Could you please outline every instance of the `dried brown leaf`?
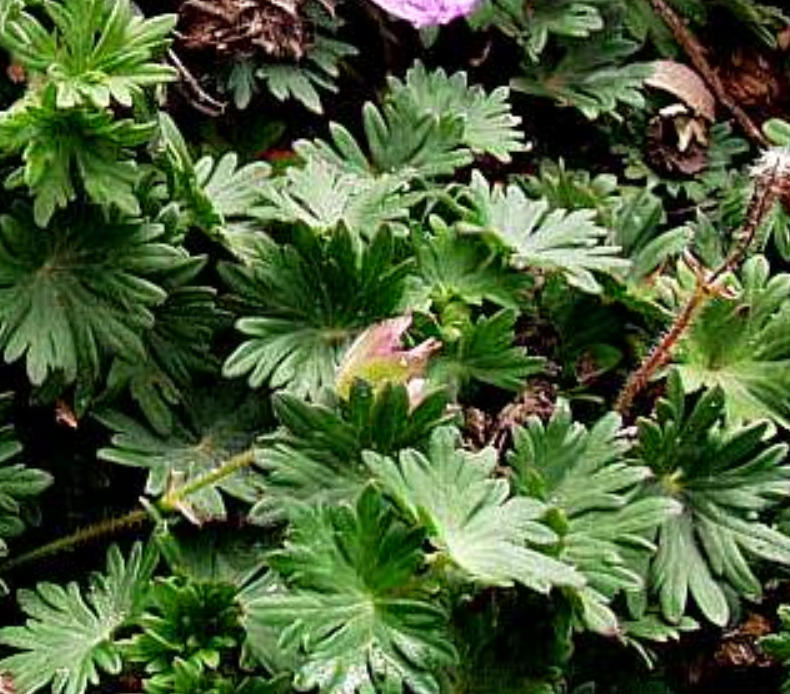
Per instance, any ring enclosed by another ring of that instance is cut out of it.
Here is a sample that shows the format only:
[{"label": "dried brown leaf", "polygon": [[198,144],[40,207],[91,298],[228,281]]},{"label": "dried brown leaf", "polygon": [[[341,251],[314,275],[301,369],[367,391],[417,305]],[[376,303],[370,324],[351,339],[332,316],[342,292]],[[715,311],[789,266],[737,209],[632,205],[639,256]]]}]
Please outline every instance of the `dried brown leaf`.
[{"label": "dried brown leaf", "polygon": [[651,87],[668,93],[674,96],[691,108],[698,114],[710,121],[715,120],[715,98],[697,72],[685,65],[671,60],[658,60],[653,63],[653,73],[645,80],[645,84]]}]

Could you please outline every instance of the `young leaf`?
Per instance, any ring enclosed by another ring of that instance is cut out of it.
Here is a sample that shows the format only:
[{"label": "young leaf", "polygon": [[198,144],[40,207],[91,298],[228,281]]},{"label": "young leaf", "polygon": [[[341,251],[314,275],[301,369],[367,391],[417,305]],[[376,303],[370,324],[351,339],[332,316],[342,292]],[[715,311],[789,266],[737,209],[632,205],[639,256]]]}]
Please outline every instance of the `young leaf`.
[{"label": "young leaf", "polygon": [[482,317],[475,323],[461,328],[461,334],[456,344],[448,346],[444,353],[436,358],[431,377],[441,382],[448,381],[458,388],[472,381],[483,382],[503,389],[517,391],[524,389],[527,377],[543,372],[544,358],[528,356],[523,348],[514,346],[514,328],[517,315],[511,311],[503,310],[490,317]]},{"label": "young leaf", "polygon": [[434,431],[427,456],[413,449],[401,452],[398,462],[374,453],[364,453],[365,463],[414,522],[423,524],[435,549],[460,568],[471,580],[484,585],[510,586],[516,581],[539,592],[547,592],[555,585],[582,587],[584,580],[572,567],[531,547],[556,543],[557,535],[541,522],[549,507],[538,500],[511,496],[508,481],[491,476],[496,463],[496,452],[490,448],[474,454],[458,449],[456,432],[448,427]]},{"label": "young leaf", "polygon": [[523,136],[518,127],[521,119],[512,114],[509,103],[509,90],[505,87],[499,87],[488,95],[480,86],[468,86],[466,73],[459,72],[449,76],[441,68],[430,72],[418,61],[406,74],[404,81],[390,76],[388,83],[389,91],[388,100],[400,109],[431,114],[438,119],[442,114],[451,113],[460,116],[463,124],[462,141],[475,155],[490,155],[503,162],[510,162],[512,153],[524,151]]},{"label": "young leaf", "polygon": [[25,626],[8,626],[0,629],[0,643],[19,651],[0,660],[0,670],[9,672],[13,676],[16,694],[32,694],[47,687],[55,694],[84,694],[90,685],[98,685],[101,671],[117,675],[122,669],[120,650],[114,637],[120,628],[130,623],[139,613],[158,559],[152,545],[145,549],[137,542],[126,560],[115,544],[108,550],[105,574],[95,574],[90,581],[90,589],[85,593],[75,582],[62,586],[49,583],[39,583],[34,590],[19,590],[18,595],[19,606],[29,616]]},{"label": "young leaf", "polygon": [[333,507],[306,508],[295,517],[285,548],[271,555],[271,565],[282,579],[283,585],[252,598],[242,605],[248,630],[258,625],[281,629],[280,644],[298,655],[295,685],[300,690],[318,689],[321,694],[350,694],[354,692],[399,691],[404,685],[417,694],[440,694],[439,677],[441,670],[456,661],[446,609],[428,591],[417,573],[424,561],[422,532],[403,525],[380,495],[369,487],[359,497],[355,506],[344,504]]},{"label": "young leaf", "polygon": [[[790,661],[790,606],[786,605],[781,605],[778,609],[778,613],[781,623],[781,628],[778,632],[770,634],[761,638],[758,643],[761,649],[770,656],[779,660],[782,664],[786,672]],[[784,682],[782,690],[782,694],[787,694],[790,690],[790,677],[787,677]]]},{"label": "young leaf", "polygon": [[19,102],[13,107],[0,115],[0,149],[10,153],[21,152],[25,164],[7,182],[8,187],[25,183],[35,196],[34,213],[36,223],[42,227],[47,225],[56,211],[74,201],[82,188],[93,202],[108,208],[115,208],[129,215],[140,214],[139,202],[135,194],[139,173],[132,149],[149,141],[154,131],[153,123],[138,123],[128,119],[115,119],[109,110],[94,111],[83,108],[60,111],[54,102],[54,94],[51,90],[43,93],[40,100],[33,97]]},{"label": "young leaf", "polygon": [[25,5],[39,4],[30,2],[19,3],[15,10],[0,14],[0,41],[28,71],[41,73],[45,85],[54,85],[57,109],[68,109],[86,105],[105,110],[113,101],[130,108],[146,87],[175,79],[176,75],[172,68],[153,62],[153,58],[167,47],[169,35],[176,22],[176,15],[162,14],[148,20],[136,13],[132,2],[128,0],[53,0],[42,5],[51,22],[41,23],[36,13],[28,12]]}]

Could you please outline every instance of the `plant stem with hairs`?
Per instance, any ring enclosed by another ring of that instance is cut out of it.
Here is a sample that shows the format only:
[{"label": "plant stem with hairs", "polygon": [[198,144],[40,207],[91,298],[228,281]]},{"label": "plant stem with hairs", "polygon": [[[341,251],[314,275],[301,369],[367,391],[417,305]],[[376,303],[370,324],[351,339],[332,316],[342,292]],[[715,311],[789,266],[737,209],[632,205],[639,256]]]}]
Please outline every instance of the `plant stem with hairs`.
[{"label": "plant stem with hairs", "polygon": [[669,362],[679,341],[692,324],[697,314],[710,297],[722,293],[717,281],[726,273],[736,271],[744,261],[753,245],[763,221],[779,197],[786,179],[790,172],[790,152],[769,152],[763,156],[753,172],[755,179],[755,187],[749,203],[744,224],[731,251],[716,269],[706,274],[702,268],[695,268],[696,279],[694,289],[668,330],[635,372],[630,375],[617,397],[614,409],[623,417],[627,417],[637,396],[642,392],[655,373]]},{"label": "plant stem with hairs", "polygon": [[[122,516],[99,521],[0,564],[0,576],[6,572],[59,553],[71,550],[81,545],[124,532],[153,520],[152,515],[146,507],[131,510]],[[250,448],[233,456],[213,470],[179,487],[170,490],[154,503],[150,504],[154,511],[168,514],[178,511],[181,504],[190,496],[217,483],[242,469],[250,466],[255,462],[254,450]]]}]

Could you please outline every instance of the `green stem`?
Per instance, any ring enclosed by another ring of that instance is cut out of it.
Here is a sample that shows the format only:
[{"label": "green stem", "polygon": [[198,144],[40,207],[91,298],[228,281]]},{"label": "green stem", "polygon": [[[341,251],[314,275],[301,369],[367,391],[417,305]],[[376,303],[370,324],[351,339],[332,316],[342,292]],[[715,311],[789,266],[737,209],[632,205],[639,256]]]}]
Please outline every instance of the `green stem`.
[{"label": "green stem", "polygon": [[242,469],[250,466],[255,462],[254,450],[250,448],[233,456],[217,468],[167,493],[156,503],[156,507],[163,512],[171,512],[177,510],[178,504],[188,497],[208,487],[214,486],[223,479]]},{"label": "green stem", "polygon": [[[8,571],[64,551],[68,551],[80,545],[116,534],[153,520],[149,511],[144,508],[137,508],[121,516],[97,522],[0,564],[0,576]],[[250,448],[233,456],[215,469],[181,486],[166,493],[152,505],[155,509],[164,513],[172,513],[178,511],[178,505],[188,497],[208,487],[214,486],[223,479],[246,467],[251,465],[255,462],[254,450]]]},{"label": "green stem", "polygon": [[61,552],[70,550],[79,545],[87,543],[103,537],[125,531],[150,521],[150,517],[147,511],[141,507],[127,513],[122,516],[103,520],[80,529],[68,535],[13,558],[0,565],[0,576],[5,572]]}]

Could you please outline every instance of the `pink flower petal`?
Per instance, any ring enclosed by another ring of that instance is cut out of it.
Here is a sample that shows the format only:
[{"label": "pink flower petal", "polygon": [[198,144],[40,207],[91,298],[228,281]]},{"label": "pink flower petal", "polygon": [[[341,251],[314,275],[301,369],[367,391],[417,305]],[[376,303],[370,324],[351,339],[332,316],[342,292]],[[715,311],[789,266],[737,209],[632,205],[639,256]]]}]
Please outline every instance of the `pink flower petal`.
[{"label": "pink flower petal", "polygon": [[373,2],[392,15],[408,21],[418,28],[434,25],[445,24],[458,17],[468,15],[474,8],[479,0],[373,0]]}]

